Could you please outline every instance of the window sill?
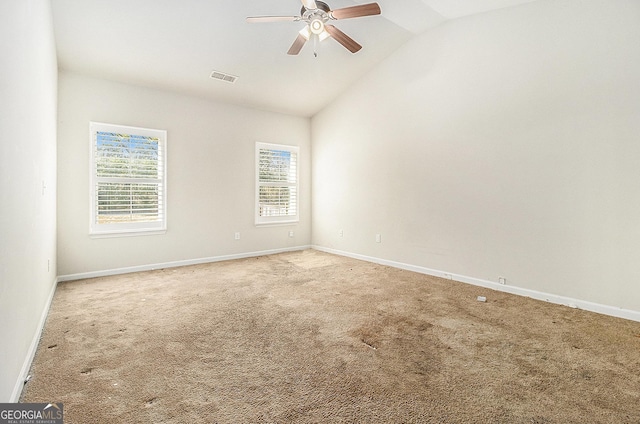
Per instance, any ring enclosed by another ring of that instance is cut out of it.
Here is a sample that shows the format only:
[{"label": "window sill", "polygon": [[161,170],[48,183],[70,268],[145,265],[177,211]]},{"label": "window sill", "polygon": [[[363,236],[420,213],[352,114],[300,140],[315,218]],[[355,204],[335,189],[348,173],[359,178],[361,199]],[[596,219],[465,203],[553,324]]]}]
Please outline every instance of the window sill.
[{"label": "window sill", "polygon": [[92,239],[112,238],[127,237],[147,236],[156,235],[162,235],[166,233],[166,230],[135,230],[133,231],[122,231],[102,232],[90,233],[89,236]]},{"label": "window sill", "polygon": [[255,225],[257,227],[266,227],[283,226],[287,226],[296,225],[299,223],[299,219],[294,221],[287,221],[267,222],[256,222]]}]

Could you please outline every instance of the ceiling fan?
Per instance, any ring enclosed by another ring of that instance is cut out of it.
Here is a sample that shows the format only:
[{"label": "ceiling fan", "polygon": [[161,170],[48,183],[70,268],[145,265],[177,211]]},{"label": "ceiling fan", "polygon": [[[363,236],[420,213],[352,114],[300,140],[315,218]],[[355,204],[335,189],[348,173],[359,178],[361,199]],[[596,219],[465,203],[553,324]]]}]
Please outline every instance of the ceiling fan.
[{"label": "ceiling fan", "polygon": [[[348,7],[332,10],[325,2],[317,0],[301,0],[303,6],[301,10],[300,16],[270,16],[248,17],[246,19],[248,23],[263,22],[294,21],[294,22],[301,21],[308,23],[299,33],[296,39],[287,53],[290,55],[297,55],[308,40],[313,39],[315,47],[318,42],[330,37],[334,39],[341,44],[352,53],[357,52],[363,47],[336,27],[327,23],[328,21],[346,19],[381,14],[381,9],[377,3],[372,3]],[[314,48],[314,55],[317,55]]]}]

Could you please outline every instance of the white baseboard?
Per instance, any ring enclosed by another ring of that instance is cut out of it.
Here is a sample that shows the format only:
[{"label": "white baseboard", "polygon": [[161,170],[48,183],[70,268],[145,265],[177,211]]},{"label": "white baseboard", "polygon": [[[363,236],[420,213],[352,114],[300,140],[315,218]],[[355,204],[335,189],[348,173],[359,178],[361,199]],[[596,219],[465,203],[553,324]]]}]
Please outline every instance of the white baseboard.
[{"label": "white baseboard", "polygon": [[295,247],[267,250],[252,252],[211,257],[187,260],[174,261],[170,262],[137,266],[89,272],[64,275],[58,277],[58,282],[71,281],[92,278],[114,275],[153,270],[216,262],[254,257],[280,253],[310,249],[311,245],[305,245]]},{"label": "white baseboard", "polygon": [[552,303],[585,310],[611,316],[625,319],[640,322],[640,311],[635,311],[591,302],[514,286],[501,284],[476,278],[404,263],[382,259],[324,247],[313,245],[313,249],[329,253],[402,269],[415,272],[453,280],[473,285],[508,293],[527,297]]},{"label": "white baseboard", "polygon": [[42,312],[38,326],[31,343],[17,381],[16,382],[9,402],[14,403],[18,402],[22,393],[29,371],[37,350],[44,327],[56,289],[58,280],[56,279],[53,284]]}]

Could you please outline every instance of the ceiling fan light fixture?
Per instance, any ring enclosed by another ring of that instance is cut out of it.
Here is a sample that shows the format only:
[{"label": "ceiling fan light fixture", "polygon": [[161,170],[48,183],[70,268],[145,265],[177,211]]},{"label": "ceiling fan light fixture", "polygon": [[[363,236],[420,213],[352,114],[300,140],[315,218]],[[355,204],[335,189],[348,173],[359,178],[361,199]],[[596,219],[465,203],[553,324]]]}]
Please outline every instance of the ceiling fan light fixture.
[{"label": "ceiling fan light fixture", "polygon": [[309,25],[310,31],[315,34],[317,35],[321,34],[324,30],[324,24],[320,19],[316,19],[312,21],[311,21]]},{"label": "ceiling fan light fixture", "polygon": [[306,26],[301,30],[300,29],[299,34],[303,37],[308,41],[311,37],[312,33],[308,25],[304,25]]},{"label": "ceiling fan light fixture", "polygon": [[326,31],[324,22],[323,21],[319,19],[314,19],[309,25],[310,32],[318,36],[320,41],[324,40],[330,36],[328,32]]},{"label": "ceiling fan light fixture", "polygon": [[318,33],[314,32],[310,25],[306,25],[303,29],[299,31],[299,34],[303,37],[308,41],[311,39],[312,35],[318,35],[319,41],[323,41],[328,38],[330,37],[330,35],[326,30],[323,24],[322,30]]}]

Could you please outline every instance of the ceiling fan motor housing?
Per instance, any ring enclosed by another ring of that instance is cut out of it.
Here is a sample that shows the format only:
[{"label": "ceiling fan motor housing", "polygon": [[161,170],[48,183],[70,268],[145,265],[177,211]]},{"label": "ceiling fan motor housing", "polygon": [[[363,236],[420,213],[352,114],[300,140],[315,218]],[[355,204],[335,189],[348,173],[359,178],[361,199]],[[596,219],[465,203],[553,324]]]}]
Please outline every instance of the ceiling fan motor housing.
[{"label": "ceiling fan motor housing", "polygon": [[306,7],[302,6],[301,11],[301,15],[304,16],[307,11],[311,12],[318,11],[323,11],[323,12],[328,14],[329,13],[331,9],[330,9],[329,5],[324,2],[316,0],[315,3],[316,3],[317,9],[307,9]]}]

